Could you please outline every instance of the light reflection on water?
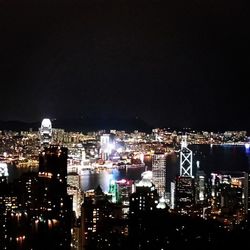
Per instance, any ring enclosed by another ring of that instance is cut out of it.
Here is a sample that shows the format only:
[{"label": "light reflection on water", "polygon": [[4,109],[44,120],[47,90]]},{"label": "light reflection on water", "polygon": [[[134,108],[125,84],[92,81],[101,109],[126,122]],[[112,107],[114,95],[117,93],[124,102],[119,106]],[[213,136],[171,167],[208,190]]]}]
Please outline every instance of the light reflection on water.
[{"label": "light reflection on water", "polygon": [[[195,176],[196,170],[196,161],[200,161],[200,169],[204,170],[208,174],[212,172],[221,171],[247,171],[250,167],[250,149],[246,149],[245,146],[228,146],[224,147],[215,145],[211,148],[210,145],[192,145],[189,147],[193,150],[194,156],[193,154],[194,170],[193,172]],[[135,180],[141,180],[141,173],[144,172],[144,168],[137,168],[135,169],[128,169],[127,171],[123,169],[119,170],[116,169],[112,170],[104,170],[98,173],[93,173],[89,172],[85,175],[81,176],[81,187],[83,191],[96,188],[99,183],[102,188],[104,192],[108,191],[109,183],[111,179],[118,180],[124,178]],[[167,191],[170,187],[170,183],[179,173],[179,158],[177,154],[174,153],[167,156],[166,164],[167,184]]]},{"label": "light reflection on water", "polygon": [[107,192],[109,188],[109,184],[111,180],[119,180],[124,178],[127,179],[136,180],[141,179],[141,174],[145,169],[140,167],[138,168],[129,169],[126,171],[125,169],[117,170],[119,169],[115,169],[96,171],[84,171],[80,178],[82,192],[90,189],[94,189],[99,185],[100,185],[103,191]]},{"label": "light reflection on water", "polygon": [[[250,149],[243,146],[216,146],[214,145],[211,149],[210,145],[192,145],[189,147],[193,150],[194,156],[193,155],[194,168],[195,168],[197,159],[200,163],[200,169],[202,169],[207,173],[215,171],[225,170],[232,171],[248,171],[250,168]],[[119,180],[124,178],[134,180],[141,180],[141,174],[146,169],[138,167],[140,168],[124,169],[117,169],[103,170],[99,172],[95,172],[87,171],[80,177],[81,185],[81,189],[84,191],[91,189],[95,189],[99,184],[105,193],[108,191],[110,180]],[[167,156],[166,166],[167,180],[167,187],[169,187],[170,181],[178,174],[179,168],[179,157],[174,153]],[[26,168],[22,169],[18,169],[13,165],[8,165],[9,175],[9,181],[11,182],[25,172],[33,171],[37,172],[39,169],[32,169]],[[148,161],[148,169],[146,170],[151,170],[151,166]],[[195,175],[196,169],[193,172]]]}]

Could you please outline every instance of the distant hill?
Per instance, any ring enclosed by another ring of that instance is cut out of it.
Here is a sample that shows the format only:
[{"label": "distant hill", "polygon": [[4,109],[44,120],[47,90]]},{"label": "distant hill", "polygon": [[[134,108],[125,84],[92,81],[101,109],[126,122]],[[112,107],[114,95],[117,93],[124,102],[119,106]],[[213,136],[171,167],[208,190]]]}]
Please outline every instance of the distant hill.
[{"label": "distant hill", "polygon": [[32,122],[14,121],[0,121],[0,130],[4,130],[19,131],[28,131],[31,127],[34,130],[38,130],[38,129],[40,126],[41,125],[37,122]]},{"label": "distant hill", "polygon": [[[150,125],[143,120],[139,118],[125,118],[103,117],[86,117],[82,118],[78,118],[58,119],[52,119],[52,128],[61,128],[67,131],[76,131],[83,132],[103,130],[107,130],[107,131],[111,129],[122,130],[129,132],[136,130],[150,133],[154,127]],[[37,122],[9,121],[0,121],[0,130],[25,131],[31,130],[36,131],[41,127],[41,121]],[[199,131],[206,131],[223,132],[229,130],[246,130],[248,135],[250,135],[249,129],[243,128],[237,128],[232,126],[232,127],[219,128],[199,127],[186,128],[176,127],[171,127],[170,130],[173,130],[185,132],[189,132],[194,130]],[[165,128],[169,128],[166,125]]]},{"label": "distant hill", "polygon": [[122,118],[100,117],[84,117],[86,118],[66,119],[61,119],[52,121],[53,127],[62,128],[63,128],[68,131],[93,131],[102,130],[100,129],[108,130],[112,129],[130,131],[137,130],[141,131],[150,132],[152,129],[152,127],[142,120],[137,118],[132,118],[128,119]]},{"label": "distant hill", "polygon": [[[52,120],[52,128],[61,128],[67,131],[80,131],[84,132],[88,131],[107,130],[114,129],[119,130],[132,131],[137,130],[145,132],[151,132],[152,127],[140,118],[116,118],[106,117],[102,118],[98,117],[87,117],[83,118],[59,119]],[[0,121],[0,130],[24,131],[28,131],[30,129],[37,131],[42,123],[40,122],[34,122],[12,121]]]}]

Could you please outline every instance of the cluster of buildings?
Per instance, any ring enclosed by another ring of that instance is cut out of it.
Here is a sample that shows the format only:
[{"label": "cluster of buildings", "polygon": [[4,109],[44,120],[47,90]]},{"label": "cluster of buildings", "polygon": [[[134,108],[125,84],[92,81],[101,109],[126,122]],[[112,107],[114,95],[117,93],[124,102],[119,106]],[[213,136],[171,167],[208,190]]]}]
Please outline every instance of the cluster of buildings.
[{"label": "cluster of buildings", "polygon": [[39,171],[26,173],[12,183],[8,183],[6,174],[2,174],[0,182],[0,197],[1,221],[1,240],[0,238],[1,249],[70,249],[71,239],[72,209],[72,199],[67,193],[67,149],[59,147],[52,146],[47,148],[42,149],[39,155]]},{"label": "cluster of buildings", "polygon": [[[20,167],[38,167],[37,155],[39,154],[41,138],[45,141],[51,141],[52,144],[58,145],[62,145],[68,148],[70,152],[75,151],[82,147],[85,149],[87,158],[91,158],[92,161],[98,159],[101,155],[101,158],[107,160],[109,154],[109,158],[118,156],[111,154],[116,150],[121,157],[125,156],[129,153],[140,154],[149,155],[153,152],[171,152],[179,148],[182,139],[183,131],[179,131],[167,129],[153,129],[151,133],[140,132],[136,130],[130,133],[124,131],[110,130],[108,134],[106,131],[89,132],[85,133],[79,132],[68,132],[63,129],[52,128],[50,119],[44,119],[38,132],[33,130],[17,132],[13,131],[0,131],[0,160],[10,163],[14,163]],[[212,145],[221,144],[246,144],[249,140],[246,131],[232,131],[218,132],[194,131],[186,128],[185,132],[189,145],[194,144],[208,144]]]},{"label": "cluster of buildings", "polygon": [[[206,139],[208,143],[219,141],[220,135],[203,133],[196,137],[193,132],[184,136],[157,129],[150,135],[136,131],[131,135],[113,130],[110,134],[101,133],[84,135],[80,133],[73,133],[66,136],[64,130],[53,130],[50,119],[43,119],[38,137],[31,132],[19,138],[13,149],[1,148],[2,158],[0,165],[0,238],[1,249],[117,249],[177,249],[184,246],[197,247],[205,244],[214,247],[222,230],[230,231],[247,220],[250,208],[249,199],[250,175],[246,172],[228,173],[212,173],[208,174],[199,169],[199,162],[194,175],[193,153],[188,146],[187,142],[202,141]],[[140,180],[125,180],[111,181],[108,192],[104,192],[97,182],[96,189],[83,192],[80,187],[80,179],[81,171],[88,169],[131,167],[145,164],[146,156],[150,156],[149,171],[143,173]],[[26,158],[33,142],[35,147],[30,156],[33,157],[37,153],[36,165],[37,171],[30,171],[8,184],[8,159],[16,153],[18,162],[22,151],[22,157]],[[175,178],[169,180],[166,165],[167,155],[177,150],[179,157],[179,171]],[[226,137],[232,138],[246,142],[246,136],[245,132],[233,133],[228,132]],[[2,143],[7,139],[2,137]]]}]

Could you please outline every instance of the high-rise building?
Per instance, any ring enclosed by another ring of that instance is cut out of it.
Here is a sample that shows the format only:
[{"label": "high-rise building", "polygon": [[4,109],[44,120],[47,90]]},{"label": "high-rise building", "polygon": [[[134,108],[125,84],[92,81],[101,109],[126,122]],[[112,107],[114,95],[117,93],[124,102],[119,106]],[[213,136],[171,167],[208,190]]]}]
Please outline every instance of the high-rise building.
[{"label": "high-rise building", "polygon": [[0,182],[6,182],[7,184],[9,174],[8,173],[8,168],[6,163],[0,162]]},{"label": "high-rise building", "polygon": [[198,170],[196,174],[196,181],[195,179],[196,185],[196,194],[195,192],[196,198],[195,197],[197,205],[198,204],[202,204],[206,203],[207,195],[206,178],[205,172],[201,170]]},{"label": "high-rise building", "polygon": [[193,172],[193,154],[191,150],[187,147],[187,136],[183,136],[181,144],[180,157],[180,176],[185,176],[192,177],[193,175],[192,170]]},{"label": "high-rise building", "polygon": [[[151,180],[144,177],[136,186],[136,191],[130,196],[129,215],[129,236],[131,244],[130,249],[163,249],[161,248],[154,248],[152,239],[155,240],[160,238],[160,234],[156,234],[157,228],[153,226],[153,221],[157,221],[159,217],[163,214],[167,215],[168,211],[168,207],[165,202],[164,198],[161,197],[160,199],[154,184],[151,181]],[[164,215],[163,220],[167,219]]]},{"label": "high-rise building", "polygon": [[154,183],[152,183],[149,179],[143,178],[140,182],[136,184],[136,191],[130,195],[130,208],[129,212],[130,214],[130,218],[134,218],[137,217],[143,213],[149,211],[151,211],[155,209],[157,204],[158,204],[159,196],[155,187]]},{"label": "high-rise building", "polygon": [[45,117],[42,121],[40,131],[40,135],[41,145],[49,146],[47,145],[51,144],[52,138],[52,124],[50,119],[46,118]]},{"label": "high-rise building", "polygon": [[123,223],[121,206],[117,206],[116,204],[109,202],[108,196],[104,194],[100,186],[99,186],[94,190],[85,192],[84,201],[82,207],[82,217],[81,215],[82,223],[82,229],[83,241],[82,243],[83,249],[117,249],[119,246],[119,241],[120,237],[123,237],[126,230],[126,224]]},{"label": "high-rise building", "polygon": [[118,203],[120,200],[119,193],[119,189],[118,185],[114,180],[110,180],[109,187],[109,192],[111,195],[111,202],[114,203]]},{"label": "high-rise building", "polygon": [[48,146],[50,147],[45,147],[42,151],[39,156],[39,176],[42,177],[46,177],[50,178],[54,180],[58,180],[60,182],[59,183],[63,184],[64,189],[66,190],[67,180],[67,165],[68,149],[64,147],[54,146]]},{"label": "high-rise building", "polygon": [[175,205],[175,182],[172,181],[170,184],[170,191],[171,195],[170,202],[170,208],[173,209],[174,209]]},{"label": "high-rise building", "polygon": [[68,173],[67,180],[67,193],[73,197],[73,211],[75,214],[76,218],[79,218],[81,215],[81,209],[82,199],[83,201],[82,193],[80,187],[80,176],[76,173]]},{"label": "high-rise building", "polygon": [[153,154],[152,169],[152,181],[155,186],[156,190],[157,189],[159,196],[165,198],[166,194],[166,157],[164,153]]},{"label": "high-rise building", "polygon": [[134,192],[135,188],[135,185],[133,180],[130,180],[123,179],[116,181],[116,183],[118,188],[118,192],[119,202],[121,202],[122,206],[122,210],[123,218],[127,218],[129,213],[129,203],[130,195]]},{"label": "high-rise building", "polygon": [[73,226],[71,230],[72,233],[71,238],[72,236],[71,243],[71,250],[82,250],[82,242],[81,221],[81,207],[83,200],[83,194],[80,188],[80,177],[77,172],[78,172],[77,169],[72,168],[69,172],[69,168],[68,167],[67,184],[67,192],[72,198],[72,203],[73,207],[72,207],[74,215],[74,218],[72,218],[73,224]]},{"label": "high-rise building", "polygon": [[103,134],[100,138],[100,154],[102,159],[104,160],[108,160],[111,153],[115,146],[114,138],[109,134]]},{"label": "high-rise building", "polygon": [[29,215],[30,216],[32,216],[36,214],[36,208],[38,208],[40,204],[38,197],[37,197],[40,191],[40,186],[39,179],[36,172],[27,172],[27,173],[23,173],[23,174],[20,178],[15,181],[15,185],[18,190],[18,197],[23,209],[25,209]]},{"label": "high-rise building", "polygon": [[[72,215],[72,197],[67,194],[67,148],[55,146],[47,146],[43,145],[43,149],[39,155],[39,170],[38,174],[34,172],[26,173],[9,185],[7,181],[0,181],[0,220],[4,222],[0,227],[0,249],[34,249],[38,250],[47,249],[70,249],[71,241]],[[1,180],[6,179],[8,175],[6,164],[1,164]]]},{"label": "high-rise building", "polygon": [[239,177],[235,172],[235,177],[230,174],[220,174],[212,173],[211,184],[211,205],[212,213],[216,215],[219,214],[221,218],[227,218],[227,221],[231,223],[232,222],[237,224],[245,218],[246,212],[245,207],[246,209],[245,197],[246,193],[245,192],[247,187],[246,186],[245,173],[240,173]]},{"label": "high-rise building", "polygon": [[194,179],[193,177],[185,176],[178,176],[176,177],[175,196],[175,207],[177,211],[183,214],[187,214],[190,212],[192,212],[192,210],[195,204],[195,186]]},{"label": "high-rise building", "polygon": [[[19,249],[19,237],[25,237],[24,230],[20,230],[20,226],[22,223],[22,219],[21,215],[23,214],[17,197],[14,191],[11,187],[7,182],[8,181],[0,182],[0,249]],[[24,243],[23,247],[25,246],[25,242],[21,242]]]},{"label": "high-rise building", "polygon": [[55,146],[50,146],[43,149],[39,156],[39,172],[38,176],[39,186],[39,190],[36,196],[38,207],[35,208],[36,214],[32,220],[33,229],[32,234],[32,245],[34,249],[70,249],[71,240],[72,206],[72,199],[67,195],[67,148]]}]

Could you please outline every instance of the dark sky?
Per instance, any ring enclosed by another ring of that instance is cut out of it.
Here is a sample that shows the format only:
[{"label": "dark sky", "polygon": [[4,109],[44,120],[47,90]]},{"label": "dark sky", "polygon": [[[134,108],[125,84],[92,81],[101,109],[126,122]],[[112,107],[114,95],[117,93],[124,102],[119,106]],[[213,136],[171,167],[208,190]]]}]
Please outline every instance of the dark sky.
[{"label": "dark sky", "polygon": [[29,121],[40,120],[45,116],[53,118],[62,118],[90,116],[138,117],[155,126],[174,126],[242,128],[249,128],[250,98],[247,89],[249,83],[250,33],[247,0],[150,0],[0,0],[0,77],[1,87],[0,110],[0,120],[22,120]]}]

